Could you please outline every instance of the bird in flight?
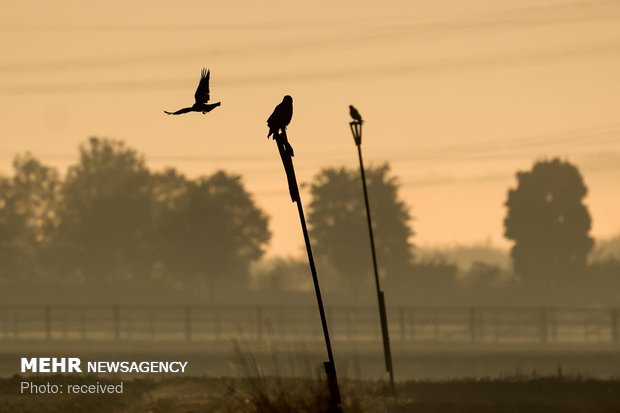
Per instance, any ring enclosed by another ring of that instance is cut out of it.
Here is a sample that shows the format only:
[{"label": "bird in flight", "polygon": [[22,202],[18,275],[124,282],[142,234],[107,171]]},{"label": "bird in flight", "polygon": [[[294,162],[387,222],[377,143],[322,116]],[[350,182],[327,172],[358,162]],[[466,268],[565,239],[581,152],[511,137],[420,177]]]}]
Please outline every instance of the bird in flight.
[{"label": "bird in flight", "polygon": [[204,114],[221,105],[221,102],[209,103],[210,95],[209,85],[210,75],[210,70],[203,68],[201,73],[201,77],[194,96],[195,98],[195,103],[190,107],[183,108],[173,112],[163,111],[167,114],[172,115],[178,115],[190,112],[201,112]]},{"label": "bird in flight", "polygon": [[349,109],[350,115],[354,121],[361,124],[363,121],[361,116],[359,112],[353,105],[349,105]]},{"label": "bird in flight", "polygon": [[276,106],[273,112],[269,117],[267,121],[267,124],[269,128],[268,138],[273,134],[278,134],[285,131],[292,118],[293,110],[293,104],[292,97],[288,95],[285,95],[281,103]]}]

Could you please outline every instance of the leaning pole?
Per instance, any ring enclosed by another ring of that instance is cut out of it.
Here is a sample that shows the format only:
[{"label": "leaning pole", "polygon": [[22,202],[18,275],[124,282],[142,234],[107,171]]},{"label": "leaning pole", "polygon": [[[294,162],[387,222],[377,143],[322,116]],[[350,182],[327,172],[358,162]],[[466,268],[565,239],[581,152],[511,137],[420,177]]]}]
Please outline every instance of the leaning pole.
[{"label": "leaning pole", "polygon": [[330,412],[342,412],[340,393],[327,322],[312,250],[304,213],[292,160],[293,152],[291,145],[289,144],[285,127],[283,129],[274,133],[274,138],[286,173],[291,199],[297,206],[303,234],[310,268],[314,286],[324,336],[328,359],[324,364],[330,399]]},{"label": "leaning pole", "polygon": [[381,289],[377,261],[372,222],[369,203],[365,173],[361,149],[362,137],[362,129],[363,121],[361,116],[357,110],[351,106],[351,115],[354,119],[349,124],[357,147],[365,206],[372,256],[375,283],[377,295],[380,319],[384,351],[384,355],[386,370],[388,372],[390,381],[390,388],[393,394],[395,392],[394,375],[391,350],[386,308],[384,292]]}]

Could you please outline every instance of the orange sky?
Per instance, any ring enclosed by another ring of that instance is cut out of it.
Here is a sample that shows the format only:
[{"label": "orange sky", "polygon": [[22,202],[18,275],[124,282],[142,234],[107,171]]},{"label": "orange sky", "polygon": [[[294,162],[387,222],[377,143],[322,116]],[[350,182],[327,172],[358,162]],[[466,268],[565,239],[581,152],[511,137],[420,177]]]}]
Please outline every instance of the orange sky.
[{"label": "orange sky", "polygon": [[[402,183],[401,195],[411,208],[416,245],[438,245],[487,241],[499,246],[508,245],[502,237],[503,203],[516,171],[530,168],[536,159],[560,155],[578,165],[590,190],[586,202],[591,210],[594,237],[609,237],[620,232],[620,196],[617,189],[620,176],[620,2],[616,1],[370,1],[343,2],[315,1],[303,7],[292,1],[182,1],[91,2],[60,0],[52,2],[26,1],[0,3],[0,114],[0,172],[9,173],[13,155],[29,150],[45,162],[63,169],[76,160],[77,145],[93,135],[123,140],[145,154],[152,169],[171,165],[191,176],[210,173],[219,168],[242,174],[248,190],[272,218],[273,237],[270,254],[297,254],[302,244],[295,209],[287,195],[286,182],[274,143],[267,140],[265,120],[285,93],[294,96],[295,115],[288,134],[296,152],[295,162],[300,182],[309,182],[322,166],[357,165],[355,149],[348,127],[348,103],[354,103],[366,119],[363,148],[367,164],[389,161]],[[211,97],[223,105],[207,115],[165,116],[162,109],[176,109],[191,104],[202,66],[212,68]],[[306,205],[309,194],[301,193]]]}]

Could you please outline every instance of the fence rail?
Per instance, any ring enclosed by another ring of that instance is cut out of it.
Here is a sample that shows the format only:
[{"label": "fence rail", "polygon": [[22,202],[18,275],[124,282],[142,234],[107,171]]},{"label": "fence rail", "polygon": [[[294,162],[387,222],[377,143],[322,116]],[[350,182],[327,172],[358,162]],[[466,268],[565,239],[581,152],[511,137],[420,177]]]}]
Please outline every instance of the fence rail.
[{"label": "fence rail", "polygon": [[[267,306],[83,306],[52,305],[48,306],[0,306],[0,341],[46,340],[61,341],[93,340],[98,341],[220,341],[233,339],[260,340],[271,338],[288,341],[310,341],[322,339],[319,319],[315,307]],[[390,334],[394,343],[483,343],[512,344],[535,343],[620,344],[620,309],[614,308],[597,309],[581,308],[459,308],[391,307],[388,312]],[[381,338],[377,309],[372,307],[338,307],[327,307],[328,322],[335,341],[379,342]]]}]

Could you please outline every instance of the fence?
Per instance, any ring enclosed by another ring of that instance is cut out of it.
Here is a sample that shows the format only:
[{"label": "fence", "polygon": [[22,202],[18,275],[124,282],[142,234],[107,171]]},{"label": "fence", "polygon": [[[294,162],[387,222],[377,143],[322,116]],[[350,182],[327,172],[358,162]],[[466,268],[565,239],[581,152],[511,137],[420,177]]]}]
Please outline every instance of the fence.
[{"label": "fence", "polygon": [[[0,341],[47,340],[146,341],[223,341],[232,339],[263,340],[270,338],[286,341],[304,341],[323,340],[316,307],[244,306],[0,306]],[[390,307],[388,311],[389,327],[392,343],[503,343],[510,344],[533,343],[620,344],[620,309],[556,308],[446,308]],[[379,342],[381,337],[377,309],[373,307],[350,307],[341,306],[326,308],[330,330],[334,341]]]}]

